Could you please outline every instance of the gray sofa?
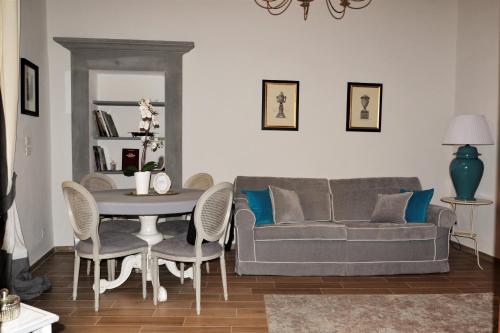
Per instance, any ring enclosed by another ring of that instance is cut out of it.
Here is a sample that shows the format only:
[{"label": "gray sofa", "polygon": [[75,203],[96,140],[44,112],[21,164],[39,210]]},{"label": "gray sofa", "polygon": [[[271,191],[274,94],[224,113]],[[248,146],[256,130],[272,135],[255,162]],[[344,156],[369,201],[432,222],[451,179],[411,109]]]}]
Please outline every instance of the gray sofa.
[{"label": "gray sofa", "polygon": [[[337,275],[341,276],[440,273],[449,271],[448,257],[449,253],[449,237],[450,229],[456,221],[455,213],[447,208],[430,204],[427,216],[427,223],[412,223],[402,224],[369,222],[378,194],[399,193],[400,189],[420,190],[421,186],[418,178],[385,178],[339,179],[334,180],[303,178],[250,177],[238,176],[235,181],[236,270],[237,274],[306,276],[323,275]],[[297,192],[306,222],[255,226],[255,216],[249,207],[245,195],[240,191],[246,189],[262,189],[272,185]]]}]

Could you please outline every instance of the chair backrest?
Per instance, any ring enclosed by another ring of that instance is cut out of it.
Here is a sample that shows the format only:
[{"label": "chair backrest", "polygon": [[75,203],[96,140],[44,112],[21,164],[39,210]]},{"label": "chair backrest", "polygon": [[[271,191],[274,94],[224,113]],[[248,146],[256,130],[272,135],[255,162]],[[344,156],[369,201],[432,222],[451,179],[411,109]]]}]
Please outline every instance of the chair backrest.
[{"label": "chair backrest", "polygon": [[115,189],[117,188],[116,184],[111,177],[103,174],[97,173],[90,173],[81,178],[80,184],[86,188],[89,192],[108,190]]},{"label": "chair backrest", "polygon": [[233,199],[233,184],[226,182],[215,185],[204,192],[198,201],[194,214],[194,222],[197,236],[195,244],[196,250],[196,254],[201,256],[201,244],[204,239],[211,242],[218,241],[222,246],[224,243],[228,224],[230,216]]},{"label": "chair backrest", "polygon": [[188,178],[185,182],[183,186],[184,188],[189,189],[207,190],[208,189],[214,185],[214,182],[212,176],[206,173],[198,173]]},{"label": "chair backrest", "polygon": [[69,218],[73,228],[74,234],[79,240],[91,239],[93,243],[93,249],[94,255],[97,255],[100,247],[98,232],[99,218],[99,214],[96,202],[91,193],[81,185],[72,181],[66,181],[62,183],[62,189],[68,210]]}]

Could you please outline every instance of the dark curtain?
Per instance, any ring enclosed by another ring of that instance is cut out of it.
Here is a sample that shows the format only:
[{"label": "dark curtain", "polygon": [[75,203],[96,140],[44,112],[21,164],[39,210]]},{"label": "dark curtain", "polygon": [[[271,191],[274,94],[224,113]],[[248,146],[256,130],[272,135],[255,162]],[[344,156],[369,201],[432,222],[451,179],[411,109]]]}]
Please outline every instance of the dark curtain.
[{"label": "dark curtain", "polygon": [[[3,244],[7,220],[9,204],[7,198],[8,177],[6,143],[6,134],[5,119],[2,96],[0,91],[0,245],[0,249],[2,248]],[[0,254],[0,287],[3,288],[9,287],[9,276],[10,274],[7,263],[7,253],[1,249]]]}]

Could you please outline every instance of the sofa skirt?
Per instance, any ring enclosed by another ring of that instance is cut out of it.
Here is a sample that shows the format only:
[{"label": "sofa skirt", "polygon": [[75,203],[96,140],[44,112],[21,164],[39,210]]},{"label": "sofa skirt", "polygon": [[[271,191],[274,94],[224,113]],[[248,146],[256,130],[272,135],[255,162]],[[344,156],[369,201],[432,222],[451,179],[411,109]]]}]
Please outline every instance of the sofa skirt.
[{"label": "sofa skirt", "polygon": [[413,262],[388,262],[382,263],[378,262],[366,263],[329,263],[325,262],[315,263],[297,263],[257,262],[237,262],[236,267],[236,272],[240,275],[273,275],[296,276],[361,276],[384,275],[413,274],[444,273],[449,272],[449,264],[447,259],[436,260]]}]

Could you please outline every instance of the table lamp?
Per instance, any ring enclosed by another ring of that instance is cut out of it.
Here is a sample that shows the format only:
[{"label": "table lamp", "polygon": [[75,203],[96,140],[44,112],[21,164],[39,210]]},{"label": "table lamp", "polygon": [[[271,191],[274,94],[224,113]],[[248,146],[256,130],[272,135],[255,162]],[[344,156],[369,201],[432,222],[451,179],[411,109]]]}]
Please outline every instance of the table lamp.
[{"label": "table lamp", "polygon": [[443,141],[443,145],[460,145],[450,165],[450,173],[456,193],[456,200],[475,201],[474,196],[482,177],[484,169],[483,162],[478,158],[479,154],[477,148],[470,145],[492,145],[494,142],[487,123],[486,119],[483,115],[465,114],[454,116],[449,126]]}]

